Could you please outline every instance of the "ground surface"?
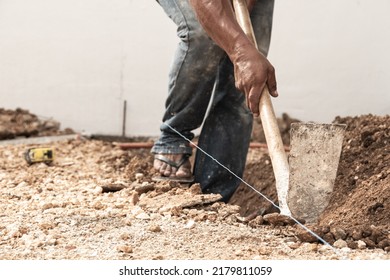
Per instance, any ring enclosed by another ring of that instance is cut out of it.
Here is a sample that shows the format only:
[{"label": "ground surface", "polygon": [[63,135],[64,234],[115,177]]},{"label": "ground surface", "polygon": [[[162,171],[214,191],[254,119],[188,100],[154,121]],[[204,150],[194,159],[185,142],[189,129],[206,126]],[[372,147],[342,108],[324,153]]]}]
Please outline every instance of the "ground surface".
[{"label": "ground surface", "polygon": [[[318,224],[307,226],[334,246],[323,245],[297,225],[272,225],[265,214],[277,211],[255,192],[248,187],[240,186],[229,204],[217,202],[219,195],[203,195],[196,184],[191,186],[176,184],[171,182],[154,183],[149,180],[153,174],[151,157],[148,149],[123,150],[111,142],[81,138],[45,145],[21,144],[0,146],[0,259],[342,259],[389,259],[390,175],[390,117],[368,116],[336,118],[336,122],[348,125],[334,191],[329,206],[324,212]],[[272,200],[277,201],[271,164],[266,149],[250,149],[244,179]],[[3,110],[2,114],[7,116],[0,119],[0,134],[6,140],[23,134],[20,119],[31,118],[26,111],[15,112]],[[31,147],[49,145],[55,152],[56,158],[50,166],[44,163],[28,165],[23,157],[24,150]],[[281,122],[285,127],[283,134],[287,134],[289,118]],[[6,134],[10,126],[20,134]],[[30,136],[40,136],[39,129]]]}]

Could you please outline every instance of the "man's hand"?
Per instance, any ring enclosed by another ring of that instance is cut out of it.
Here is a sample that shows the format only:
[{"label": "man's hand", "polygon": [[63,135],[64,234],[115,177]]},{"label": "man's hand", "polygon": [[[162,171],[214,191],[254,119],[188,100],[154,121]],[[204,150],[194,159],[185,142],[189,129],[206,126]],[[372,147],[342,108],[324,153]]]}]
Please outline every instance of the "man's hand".
[{"label": "man's hand", "polygon": [[[200,23],[208,34],[227,54],[234,65],[235,73],[235,83],[237,88],[243,92],[246,96],[248,106],[255,116],[259,116],[259,105],[260,97],[265,86],[268,86],[271,96],[278,97],[274,67],[270,63],[257,49],[240,27],[235,17],[232,5],[230,1],[222,0],[189,0],[197,16]],[[251,0],[248,4],[249,6],[253,5],[254,1]]]},{"label": "man's hand", "polygon": [[234,66],[235,82],[236,87],[246,95],[247,106],[255,116],[259,116],[259,107],[260,97],[266,85],[271,96],[276,97],[278,96],[276,79],[275,74],[275,69],[265,57],[253,46],[247,46],[236,52],[235,58],[233,62]]}]

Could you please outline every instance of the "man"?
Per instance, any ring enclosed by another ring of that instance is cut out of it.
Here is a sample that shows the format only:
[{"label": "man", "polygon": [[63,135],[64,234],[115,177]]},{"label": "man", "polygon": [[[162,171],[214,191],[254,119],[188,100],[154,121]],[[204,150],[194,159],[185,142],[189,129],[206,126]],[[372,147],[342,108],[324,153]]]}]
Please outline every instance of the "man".
[{"label": "man", "polygon": [[[235,19],[231,0],[159,0],[158,2],[177,26],[177,34],[180,40],[169,76],[169,95],[166,102],[166,109],[160,129],[161,134],[151,151],[155,154],[154,167],[161,175],[159,179],[169,179],[187,182],[195,181],[200,183],[203,193],[220,193],[226,203],[241,182],[227,170],[216,163],[215,159],[239,177],[243,175],[252,129],[253,116],[259,116],[259,99],[264,86],[268,86],[270,94],[274,97],[278,96],[274,68],[266,58],[270,41],[274,0],[249,0],[248,7],[251,11],[251,17],[260,53],[245,35]],[[190,159],[192,149],[187,140],[194,137],[193,130],[199,127],[203,124],[198,143],[199,147],[211,155],[214,159],[201,152],[197,151],[192,174]],[[213,91],[214,95],[207,116],[205,116]]]}]

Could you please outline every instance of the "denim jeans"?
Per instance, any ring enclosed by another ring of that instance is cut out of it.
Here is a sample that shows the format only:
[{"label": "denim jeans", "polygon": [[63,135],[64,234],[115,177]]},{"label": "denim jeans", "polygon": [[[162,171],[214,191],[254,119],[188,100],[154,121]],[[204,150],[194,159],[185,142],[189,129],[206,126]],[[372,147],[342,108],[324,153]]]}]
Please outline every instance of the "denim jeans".
[{"label": "denim jeans", "polygon": [[[253,117],[246,105],[244,94],[237,90],[235,86],[233,65],[224,51],[211,40],[198,22],[188,0],[158,0],[160,5],[177,26],[177,34],[180,39],[169,74],[168,96],[165,105],[166,109],[160,129],[161,133],[151,152],[155,154],[192,154],[192,149],[187,141],[170,128],[169,125],[190,140],[195,136],[192,131],[202,126],[198,143],[199,147],[208,153],[239,177],[243,176],[252,129]],[[217,164],[214,159],[197,150],[193,170],[195,182],[199,182],[204,193],[220,193],[223,197],[223,201],[228,201],[241,182],[228,171]],[[270,42],[274,0],[258,0],[251,13],[252,22],[259,48],[263,54],[267,55]]]}]

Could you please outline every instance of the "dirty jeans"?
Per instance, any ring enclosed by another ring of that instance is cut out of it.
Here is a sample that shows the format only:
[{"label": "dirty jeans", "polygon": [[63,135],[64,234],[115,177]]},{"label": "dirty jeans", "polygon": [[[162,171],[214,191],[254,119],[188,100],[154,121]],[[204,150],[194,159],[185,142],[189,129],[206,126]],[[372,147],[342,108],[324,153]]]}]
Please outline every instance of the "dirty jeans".
[{"label": "dirty jeans", "polygon": [[[191,140],[195,137],[192,131],[202,126],[198,142],[198,146],[214,158],[211,158],[197,149],[193,170],[195,181],[200,183],[203,193],[218,193],[222,195],[222,201],[227,202],[240,184],[240,180],[236,176],[241,178],[243,174],[252,130],[253,116],[246,106],[244,94],[237,90],[235,86],[233,66],[225,52],[210,39],[198,22],[188,0],[158,0],[160,5],[177,26],[177,34],[180,40],[169,75],[168,96],[165,105],[166,109],[160,129],[161,135],[154,145],[151,152],[155,154],[192,154],[192,150],[186,138]],[[252,22],[260,51],[267,56],[270,42],[274,0],[258,0],[251,13]],[[216,160],[232,172],[220,166],[215,160]],[[181,133],[185,138],[173,130],[169,126]]]}]

